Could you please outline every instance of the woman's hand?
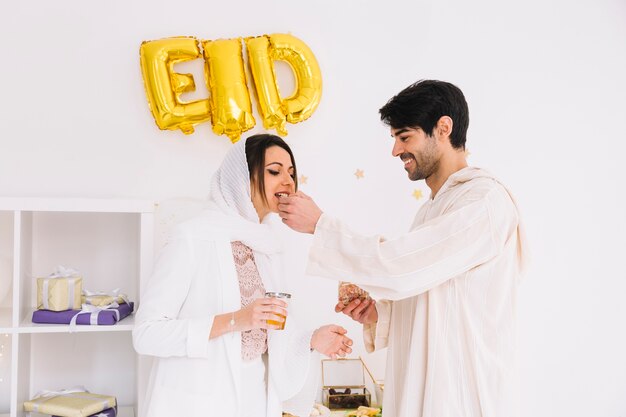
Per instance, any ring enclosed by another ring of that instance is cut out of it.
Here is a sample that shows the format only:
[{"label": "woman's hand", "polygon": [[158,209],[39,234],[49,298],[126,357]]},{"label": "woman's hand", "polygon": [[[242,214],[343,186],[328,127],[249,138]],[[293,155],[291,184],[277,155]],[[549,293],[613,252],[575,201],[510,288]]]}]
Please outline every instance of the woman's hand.
[{"label": "woman's hand", "polygon": [[320,327],[313,334],[311,340],[311,348],[312,348],[321,353],[334,359],[338,357],[342,357],[352,352],[350,347],[353,343],[351,339],[346,336],[347,330],[340,326],[331,324]]},{"label": "woman's hand", "polygon": [[[259,298],[240,310],[234,313],[235,324],[233,330],[236,331],[245,331],[253,329],[280,329],[287,316],[287,304],[280,299],[267,297],[269,298]],[[280,324],[268,324],[266,320],[270,320]]]}]

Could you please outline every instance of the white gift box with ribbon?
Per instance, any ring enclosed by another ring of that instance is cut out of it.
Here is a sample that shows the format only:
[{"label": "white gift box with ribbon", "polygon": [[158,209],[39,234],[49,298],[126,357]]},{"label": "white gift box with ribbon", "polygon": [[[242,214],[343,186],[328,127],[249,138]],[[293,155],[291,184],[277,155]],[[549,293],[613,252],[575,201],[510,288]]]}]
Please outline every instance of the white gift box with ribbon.
[{"label": "white gift box with ribbon", "polygon": [[46,310],[57,311],[62,311],[70,309],[77,309],[81,307],[82,282],[82,278],[75,269],[58,266],[56,271],[45,278],[37,278],[37,308]]}]

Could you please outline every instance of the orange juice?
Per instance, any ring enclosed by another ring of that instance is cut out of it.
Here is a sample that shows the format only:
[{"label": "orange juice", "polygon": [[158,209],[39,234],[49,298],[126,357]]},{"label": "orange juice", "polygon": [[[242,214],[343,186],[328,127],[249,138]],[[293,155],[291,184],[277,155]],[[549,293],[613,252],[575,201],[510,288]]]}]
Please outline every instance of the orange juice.
[{"label": "orange juice", "polygon": [[[278,298],[288,303],[288,301],[291,297],[291,294],[286,293],[274,292],[266,292],[264,297],[269,297]],[[283,318],[284,320],[283,322],[279,322],[272,320],[266,320],[267,324],[270,325],[280,326],[277,330],[282,330],[285,328],[286,320],[286,315],[275,313],[277,315]]]},{"label": "orange juice", "polygon": [[285,326],[286,320],[286,316],[281,314],[275,314],[283,318],[285,320],[282,322],[280,322],[272,320],[266,320],[267,324],[279,326],[279,328],[275,330],[283,330]]}]

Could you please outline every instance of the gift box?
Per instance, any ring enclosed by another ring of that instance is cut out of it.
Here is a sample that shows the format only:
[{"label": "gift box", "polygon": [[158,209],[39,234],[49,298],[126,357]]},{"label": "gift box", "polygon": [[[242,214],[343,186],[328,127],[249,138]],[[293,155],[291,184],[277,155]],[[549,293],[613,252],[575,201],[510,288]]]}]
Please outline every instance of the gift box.
[{"label": "gift box", "polygon": [[117,405],[115,397],[107,395],[94,394],[82,389],[70,389],[59,391],[44,391],[36,395],[34,399],[23,403],[24,411],[41,413],[54,415],[62,417],[87,417],[107,409],[113,408]]},{"label": "gift box", "polygon": [[336,360],[322,360],[322,398],[324,405],[330,409],[355,409],[361,406],[369,407],[371,403],[371,395],[365,385],[365,369],[363,361],[360,359],[343,358]]},{"label": "gift box", "polygon": [[84,305],[82,310],[75,310],[77,309],[56,312],[47,310],[37,310],[33,312],[32,322],[37,323],[60,324],[72,324],[73,318],[76,325],[111,325],[115,324],[132,313],[134,308],[134,303],[130,302],[107,308],[101,308]]},{"label": "gift box", "polygon": [[75,270],[59,266],[56,271],[45,278],[37,278],[37,308],[54,311],[61,311],[71,309],[81,309],[82,279]]},{"label": "gift box", "polygon": [[[117,415],[117,407],[113,407],[113,408],[106,409],[99,412],[88,417],[116,417]],[[51,416],[54,417],[64,417],[62,416]]]},{"label": "gift box", "polygon": [[119,293],[119,289],[115,289],[109,293],[99,292],[92,292],[88,290],[84,290],[81,300],[82,300],[82,304],[86,304],[96,306],[104,306],[109,305],[113,303],[121,304],[129,302],[127,295]]}]

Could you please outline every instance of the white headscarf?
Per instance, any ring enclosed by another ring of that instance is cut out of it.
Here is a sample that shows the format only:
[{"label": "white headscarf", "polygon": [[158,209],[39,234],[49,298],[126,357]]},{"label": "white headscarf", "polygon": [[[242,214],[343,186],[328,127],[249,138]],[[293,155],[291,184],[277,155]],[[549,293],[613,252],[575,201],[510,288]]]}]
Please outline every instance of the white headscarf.
[{"label": "white headscarf", "polygon": [[221,228],[225,229],[231,241],[241,241],[255,251],[267,255],[277,253],[281,251],[279,243],[268,224],[260,223],[258,215],[252,203],[250,176],[245,150],[246,139],[242,139],[232,146],[218,169],[212,178],[209,196],[209,203],[207,215]]},{"label": "white headscarf", "polygon": [[257,224],[259,223],[259,218],[251,200],[251,188],[250,177],[245,150],[246,138],[235,143],[226,155],[220,166],[212,178],[209,199],[224,213],[230,215],[238,215],[244,219]]}]

